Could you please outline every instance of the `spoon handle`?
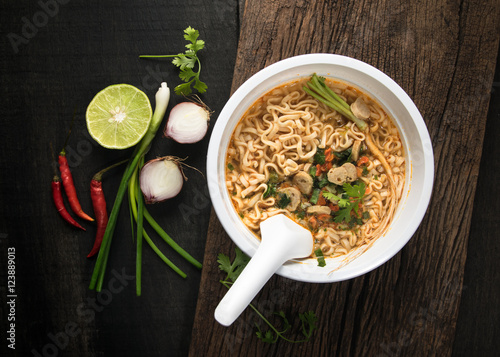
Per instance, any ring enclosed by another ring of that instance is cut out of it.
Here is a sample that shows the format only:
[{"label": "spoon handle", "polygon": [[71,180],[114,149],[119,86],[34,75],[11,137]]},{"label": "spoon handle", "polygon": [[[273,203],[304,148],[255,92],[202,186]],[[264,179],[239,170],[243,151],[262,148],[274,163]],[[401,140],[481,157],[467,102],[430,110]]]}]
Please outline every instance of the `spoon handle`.
[{"label": "spoon handle", "polygon": [[285,250],[276,250],[276,245],[272,239],[262,241],[257,251],[235,282],[228,291],[217,307],[214,315],[216,320],[221,324],[225,326],[231,325],[249,304],[270,278],[288,258]]}]

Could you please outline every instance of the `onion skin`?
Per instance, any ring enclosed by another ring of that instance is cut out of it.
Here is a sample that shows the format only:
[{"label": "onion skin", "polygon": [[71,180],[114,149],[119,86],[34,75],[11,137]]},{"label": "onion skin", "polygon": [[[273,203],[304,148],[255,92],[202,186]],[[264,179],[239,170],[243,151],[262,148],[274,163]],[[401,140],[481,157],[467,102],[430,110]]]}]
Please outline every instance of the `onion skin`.
[{"label": "onion skin", "polygon": [[202,105],[192,102],[183,102],[176,105],[170,112],[168,120],[163,134],[168,138],[170,138],[181,144],[189,144],[201,141],[205,136],[208,130],[210,116],[210,112]]},{"label": "onion skin", "polygon": [[151,204],[160,202],[175,197],[182,189],[185,178],[181,167],[178,161],[174,158],[170,156],[149,160],[141,169],[139,178],[141,191],[142,191],[146,204]]}]

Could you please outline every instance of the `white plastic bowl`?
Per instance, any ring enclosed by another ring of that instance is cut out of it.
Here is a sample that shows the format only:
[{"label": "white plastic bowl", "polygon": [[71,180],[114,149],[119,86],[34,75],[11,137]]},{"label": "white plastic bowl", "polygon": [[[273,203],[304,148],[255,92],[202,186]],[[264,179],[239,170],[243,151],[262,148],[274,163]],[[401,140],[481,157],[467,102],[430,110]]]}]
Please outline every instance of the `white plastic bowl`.
[{"label": "white plastic bowl", "polygon": [[344,265],[344,259],[326,259],[327,267],[318,267],[316,258],[287,262],[276,273],[280,275],[298,281],[327,283],[350,279],[371,271],[387,261],[400,251],[413,235],[423,218],[430,200],[434,176],[434,162],[431,141],[426,127],[421,115],[415,105],[402,88],[386,75],[372,66],[352,58],[331,54],[308,54],[289,58],[268,66],[251,77],[234,93],[224,107],[217,120],[211,135],[207,156],[207,171],[209,191],[215,211],[223,227],[235,244],[249,256],[253,256],[260,242],[243,223],[232,205],[225,183],[226,152],[232,132],[243,114],[260,96],[276,86],[301,77],[307,77],[313,73],[346,81],[367,92],[380,103],[393,119],[401,134],[407,164],[406,181],[403,194],[392,223],[386,233],[355,259]]}]

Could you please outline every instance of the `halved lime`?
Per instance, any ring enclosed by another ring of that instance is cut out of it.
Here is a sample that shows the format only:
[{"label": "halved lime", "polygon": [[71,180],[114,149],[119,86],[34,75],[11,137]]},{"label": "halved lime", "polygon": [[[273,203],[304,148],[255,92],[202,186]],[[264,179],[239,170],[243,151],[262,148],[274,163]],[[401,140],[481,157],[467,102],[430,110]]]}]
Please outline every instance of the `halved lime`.
[{"label": "halved lime", "polygon": [[126,84],[115,84],[107,87],[98,93],[93,99],[89,105],[86,112],[86,117],[87,127],[90,134],[98,143],[104,147],[114,149],[124,149],[132,146],[138,143],[145,134],[149,126],[152,116],[152,110],[150,102],[146,94],[134,86]]}]

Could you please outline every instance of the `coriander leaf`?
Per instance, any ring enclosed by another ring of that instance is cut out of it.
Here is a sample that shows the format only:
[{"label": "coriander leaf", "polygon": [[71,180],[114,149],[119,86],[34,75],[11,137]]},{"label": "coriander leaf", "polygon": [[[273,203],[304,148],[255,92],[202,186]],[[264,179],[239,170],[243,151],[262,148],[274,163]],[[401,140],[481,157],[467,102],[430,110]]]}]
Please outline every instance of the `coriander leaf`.
[{"label": "coriander leaf", "polygon": [[348,197],[347,198],[345,194],[343,194],[338,201],[338,203],[339,207],[343,208],[350,207],[348,206],[352,203],[351,202]]},{"label": "coriander leaf", "polygon": [[338,202],[342,199],[331,192],[325,191],[322,193],[323,197],[332,202]]},{"label": "coriander leaf", "polygon": [[219,262],[219,269],[229,274],[232,270],[231,266],[232,266],[230,259],[228,256],[222,253],[219,253],[217,259],[218,264]]},{"label": "coriander leaf", "polygon": [[255,324],[258,330],[256,333],[257,337],[264,342],[272,344],[276,342],[278,338],[278,336],[275,337],[272,332],[271,330],[268,330],[264,333],[263,333],[258,324]]},{"label": "coriander leaf", "polygon": [[195,83],[193,87],[200,93],[205,93],[208,87],[207,86],[204,82],[200,81],[197,77],[195,80]]},{"label": "coriander leaf", "polygon": [[185,40],[192,42],[190,43],[195,43],[199,36],[199,31],[195,29],[190,26],[184,30],[184,36]]},{"label": "coriander leaf", "polygon": [[336,214],[334,220],[336,223],[340,223],[344,221],[347,222],[349,222],[351,215],[351,209],[349,208],[343,208],[345,209],[340,209]]},{"label": "coriander leaf", "polygon": [[284,311],[280,311],[276,313],[275,314],[281,317],[283,321],[283,325],[281,333],[285,333],[287,331],[291,328],[291,325],[285,315]]},{"label": "coriander leaf", "polygon": [[302,332],[304,336],[308,339],[310,338],[314,330],[317,329],[316,322],[317,322],[317,318],[314,312],[313,311],[309,311],[304,313],[299,314],[299,317],[302,323]]},{"label": "coriander leaf", "polygon": [[[174,55],[161,55],[157,56],[145,55],[141,55],[140,58],[154,58],[173,57],[172,63],[180,69],[179,78],[186,83],[176,86],[174,90],[176,94],[186,96],[191,94],[192,92],[191,86],[200,93],[204,93],[207,89],[207,85],[200,80],[201,64],[200,60],[198,56],[198,51],[202,50],[205,46],[205,42],[198,39],[199,35],[199,32],[190,26],[184,30],[184,39],[191,42],[184,46],[187,48],[185,52]],[[198,69],[195,71],[195,66]]]},{"label": "coriander leaf", "polygon": [[239,248],[235,248],[236,256],[231,264],[230,258],[222,253],[219,254],[217,261],[219,264],[219,269],[225,272],[227,275],[225,280],[230,280],[234,283],[250,260],[250,258],[243,253]]},{"label": "coriander leaf", "polygon": [[192,77],[196,76],[195,72],[190,68],[186,68],[185,70],[179,73],[179,76],[183,81],[188,82],[190,81]]},{"label": "coriander leaf", "polygon": [[189,83],[185,83],[177,85],[174,89],[175,93],[179,95],[188,95],[192,93],[191,88],[190,89],[191,82],[187,82]]},{"label": "coriander leaf", "polygon": [[347,182],[342,186],[345,192],[341,197],[341,200],[338,201],[338,206],[342,208],[336,214],[334,220],[337,223],[346,222],[344,223],[360,224],[358,220],[351,220],[351,212],[354,211],[357,215],[359,208],[358,204],[362,201],[365,194],[365,185],[362,181],[358,184],[353,186]]},{"label": "coriander leaf", "polygon": [[344,183],[343,187],[345,191],[346,194],[352,198],[359,199],[363,197],[365,193],[365,183],[361,182],[357,185],[352,186],[352,185],[348,183]]},{"label": "coriander leaf", "polygon": [[[176,56],[172,61],[172,63],[178,67],[180,67],[181,71],[185,71],[185,70],[194,68],[194,67],[196,63],[196,59],[187,56],[183,54],[179,54],[177,58]],[[190,71],[194,73],[192,70]]]}]

